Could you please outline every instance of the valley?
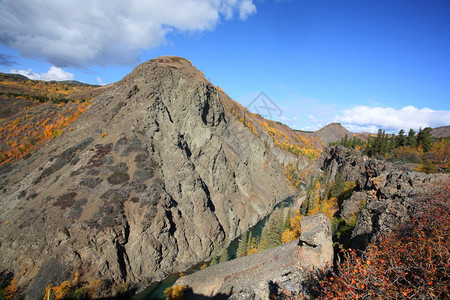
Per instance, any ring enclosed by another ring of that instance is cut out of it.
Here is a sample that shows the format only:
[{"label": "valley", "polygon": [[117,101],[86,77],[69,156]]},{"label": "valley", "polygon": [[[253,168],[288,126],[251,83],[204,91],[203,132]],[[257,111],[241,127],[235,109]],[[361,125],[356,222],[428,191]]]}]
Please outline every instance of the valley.
[{"label": "valley", "polygon": [[[315,298],[319,296],[312,288],[311,273],[322,278],[334,269],[341,248],[365,250],[381,236],[388,234],[415,215],[415,202],[440,187],[448,190],[449,174],[449,138],[445,127],[437,129],[435,136],[426,128],[413,135],[415,144],[407,144],[406,136],[384,134],[353,134],[336,122],[314,132],[302,132],[255,114],[229,97],[222,89],[211,84],[191,62],[181,57],[162,56],[141,64],[121,80],[108,86],[90,86],[72,82],[66,83],[30,81],[25,78],[2,75],[0,97],[1,160],[0,175],[0,277],[4,293],[15,289],[16,296],[35,299],[61,292],[67,299],[78,293],[79,299],[114,297],[129,297],[168,278],[171,283],[178,282],[166,292],[169,300],[178,285],[191,298],[212,297],[293,299],[285,296]],[[241,285],[235,279],[244,274],[254,275],[254,281]],[[190,271],[194,265],[202,270],[180,278],[172,275]],[[150,299],[146,290],[135,299]],[[437,295],[444,295],[449,291],[432,290]],[[448,210],[448,196],[441,204]]]}]

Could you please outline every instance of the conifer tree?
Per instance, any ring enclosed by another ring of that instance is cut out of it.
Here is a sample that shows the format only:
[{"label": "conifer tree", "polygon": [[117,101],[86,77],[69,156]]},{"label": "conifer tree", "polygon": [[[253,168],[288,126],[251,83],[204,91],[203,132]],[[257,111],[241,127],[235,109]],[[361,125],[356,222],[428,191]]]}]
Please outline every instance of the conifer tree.
[{"label": "conifer tree", "polygon": [[331,196],[334,197],[339,197],[342,193],[344,189],[345,181],[343,176],[343,172],[344,171],[340,170],[336,173],[335,180],[333,186],[331,190]]},{"label": "conifer tree", "polygon": [[416,132],[412,129],[410,129],[408,133],[407,139],[406,142],[407,145],[414,148],[416,145],[416,135],[415,137]]},{"label": "conifer tree", "polygon": [[263,250],[281,245],[281,238],[283,231],[283,225],[284,223],[280,214],[278,212],[274,217],[269,220],[269,224],[266,238],[262,245]]},{"label": "conifer tree", "polygon": [[221,255],[219,259],[219,263],[226,262],[228,259],[228,249],[227,247],[228,237],[226,234],[223,246]]},{"label": "conifer tree", "polygon": [[398,134],[398,135],[395,139],[395,147],[401,147],[406,145],[406,141],[405,130],[403,129],[401,129]]},{"label": "conifer tree", "polygon": [[218,256],[217,249],[217,245],[214,245],[214,250],[212,255],[212,259],[210,263],[210,266],[214,265],[218,263]]},{"label": "conifer tree", "polygon": [[222,250],[222,253],[220,257],[219,262],[220,263],[226,262],[228,259],[228,250],[226,246],[224,246]]},{"label": "conifer tree", "polygon": [[419,130],[419,132],[417,136],[417,144],[421,146],[425,153],[432,149],[432,144],[431,133],[433,129],[429,127],[427,127],[422,130]]},{"label": "conifer tree", "polygon": [[246,231],[242,234],[241,239],[238,245],[237,253],[237,257],[241,257],[246,255],[247,253],[248,232]]}]

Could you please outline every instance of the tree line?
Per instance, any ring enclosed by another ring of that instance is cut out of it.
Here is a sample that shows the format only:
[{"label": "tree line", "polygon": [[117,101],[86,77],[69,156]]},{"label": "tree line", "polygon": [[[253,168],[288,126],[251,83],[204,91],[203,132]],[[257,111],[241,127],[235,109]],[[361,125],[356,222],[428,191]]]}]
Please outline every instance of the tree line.
[{"label": "tree line", "polygon": [[414,129],[409,129],[408,134],[403,128],[396,134],[387,134],[385,130],[379,129],[376,135],[369,135],[368,141],[364,141],[355,136],[349,138],[347,134],[338,142],[330,143],[329,146],[340,145],[349,148],[355,149],[370,157],[387,159],[397,164],[406,163],[415,163],[419,164],[416,170],[427,172],[446,171],[447,173],[450,169],[448,157],[450,152],[450,139],[436,139],[432,137],[433,128],[427,127],[416,132]]}]

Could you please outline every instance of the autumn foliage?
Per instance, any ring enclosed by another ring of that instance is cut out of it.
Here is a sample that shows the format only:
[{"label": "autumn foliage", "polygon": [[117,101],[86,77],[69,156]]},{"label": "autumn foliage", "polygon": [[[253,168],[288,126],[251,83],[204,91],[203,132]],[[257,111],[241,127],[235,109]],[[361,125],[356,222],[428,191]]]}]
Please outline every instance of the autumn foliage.
[{"label": "autumn foliage", "polygon": [[338,266],[336,272],[322,280],[320,291],[322,299],[449,299],[450,269],[450,228],[449,223],[450,217],[449,186],[441,188],[436,188],[430,195],[425,195],[416,201],[413,214],[409,220],[399,225],[393,232],[378,237],[376,241],[370,244],[364,252],[358,253],[353,249],[342,250],[341,254],[344,259]]},{"label": "autumn foliage", "polygon": [[66,130],[70,130],[69,125],[89,108],[92,97],[81,99],[75,94],[92,90],[92,86],[72,85],[54,82],[47,82],[16,79],[2,76],[0,80],[0,166],[15,160],[27,157],[37,150],[44,142],[60,136]]},{"label": "autumn foliage", "polygon": [[167,288],[164,292],[166,299],[171,300],[171,299],[173,300],[184,299],[184,294],[187,288],[186,286],[182,285],[178,286],[174,286]]},{"label": "autumn foliage", "polygon": [[[291,129],[287,126],[279,122],[268,120],[263,118],[257,114],[253,114],[236,102],[228,98],[221,97],[223,105],[234,117],[256,135],[258,136],[265,135],[271,138],[273,142],[272,145],[287,152],[289,152],[299,157],[305,157],[309,159],[317,158],[320,155],[322,143],[319,138],[312,136],[307,136],[297,131]],[[266,147],[271,147],[267,141],[265,141]],[[219,91],[224,97],[224,92],[220,89]]]}]

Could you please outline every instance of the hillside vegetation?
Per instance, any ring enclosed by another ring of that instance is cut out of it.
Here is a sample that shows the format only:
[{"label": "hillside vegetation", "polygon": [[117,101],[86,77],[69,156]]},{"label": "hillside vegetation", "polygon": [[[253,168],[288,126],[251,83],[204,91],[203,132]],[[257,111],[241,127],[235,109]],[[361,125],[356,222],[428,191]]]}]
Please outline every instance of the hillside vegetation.
[{"label": "hillside vegetation", "polygon": [[261,137],[265,141],[267,148],[270,144],[297,157],[304,157],[308,159],[312,159],[316,158],[320,155],[323,145],[319,138],[313,136],[309,136],[299,131],[292,130],[291,128],[286,125],[279,122],[268,120],[257,114],[251,113],[249,110],[238,103],[232,100],[224,93],[222,89],[218,88],[221,94],[221,100],[224,105],[237,119],[247,127],[256,135]]},{"label": "hillside vegetation", "polygon": [[397,134],[387,134],[381,128],[376,135],[370,135],[366,142],[354,136],[350,139],[347,135],[338,142],[330,143],[330,145],[341,145],[348,148],[353,148],[369,156],[390,161],[397,165],[406,164],[414,164],[418,171],[429,173],[440,172],[450,172],[450,166],[449,156],[450,152],[450,141],[449,137],[441,137],[439,138],[433,137],[433,129],[429,127],[421,129],[417,133],[411,128],[406,136],[405,130],[401,129]]},{"label": "hillside vegetation", "polygon": [[29,80],[19,76],[0,74],[0,166],[9,163],[17,159],[30,157],[44,142],[63,134],[65,130],[70,130],[70,124],[74,121],[92,105],[92,100],[103,88],[77,83],[63,83]]}]

